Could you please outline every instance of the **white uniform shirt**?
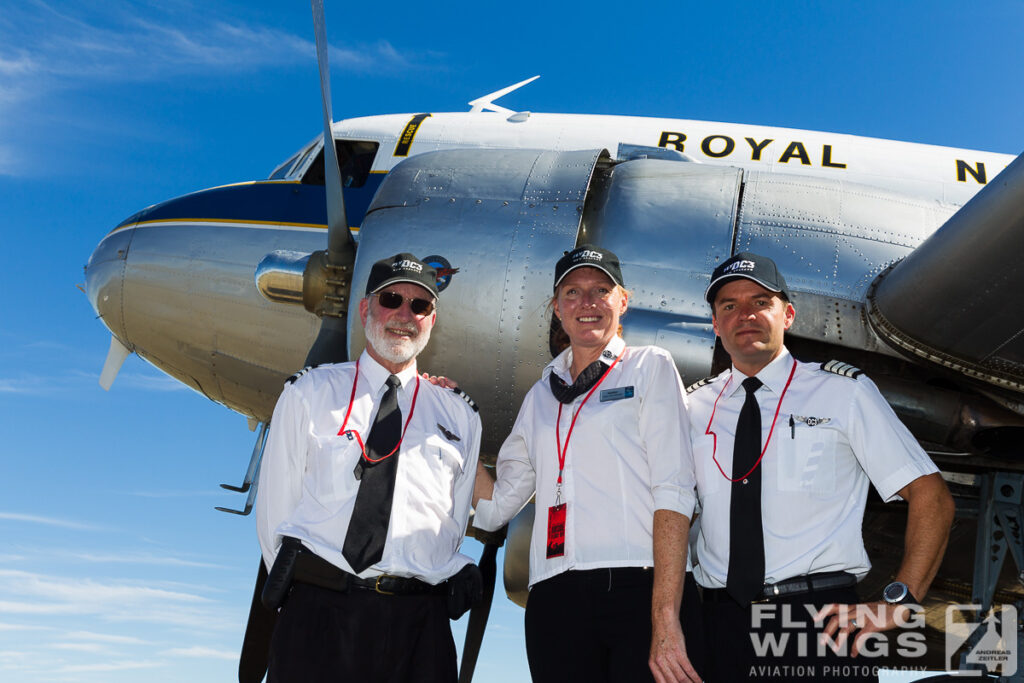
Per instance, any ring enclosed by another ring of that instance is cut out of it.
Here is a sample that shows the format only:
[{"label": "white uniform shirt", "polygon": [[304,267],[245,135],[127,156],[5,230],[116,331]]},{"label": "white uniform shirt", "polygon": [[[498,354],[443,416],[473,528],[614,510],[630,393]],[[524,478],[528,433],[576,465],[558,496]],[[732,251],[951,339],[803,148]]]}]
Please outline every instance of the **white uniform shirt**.
[{"label": "white uniform shirt", "polygon": [[[546,559],[548,509],[555,504],[558,463],[555,431],[559,404],[551,392],[548,377],[552,371],[570,383],[571,348],[552,360],[525,398],[516,421],[497,458],[497,479],[492,500],[479,500],[473,524],[491,531],[510,521],[536,492],[536,514],[530,546],[530,585],[568,570],[653,565],[652,527],[654,510],[667,509],[692,517],[695,497],[684,390],[670,354],[655,346],[627,347],[620,337],[613,338],[600,358],[609,367],[624,348],[625,352],[580,411],[566,452],[561,501],[567,503],[564,556]],[[586,396],[586,392],[562,408],[560,431],[563,448],[573,415]]]},{"label": "white uniform shirt", "polygon": [[[359,486],[353,471],[361,456],[359,440],[338,434],[347,412],[357,365],[352,362],[311,368],[285,387],[275,408],[260,472],[256,511],[258,534],[266,566],[271,566],[284,536],[296,537],[319,556],[347,572],[353,571],[341,553]],[[480,420],[471,407],[453,392],[420,379],[417,403],[401,444],[391,516],[382,559],[358,575],[365,578],[383,574],[414,577],[435,585],[456,573],[471,560],[458,552],[468,520],[480,441]],[[365,443],[391,373],[364,352],[360,357],[358,383],[346,430],[357,430]],[[418,379],[415,366],[397,375],[403,384],[398,394],[403,426],[409,417]]]},{"label": "white uniform shirt", "polygon": [[[938,470],[866,375],[853,379],[820,369],[820,364],[797,362],[793,379],[784,396],[768,447],[760,464],[762,481],[762,521],[764,533],[766,584],[816,572],[846,571],[861,577],[871,568],[861,535],[869,480],[886,502],[898,499],[897,492],[917,478]],[[688,394],[701,523],[696,544],[695,578],[705,587],[722,588],[726,583],[729,560],[731,478],[735,428],[746,393],[742,386],[744,375],[733,368]],[[795,359],[784,347],[782,354],[756,375],[765,384],[755,392],[761,415],[763,449]]]}]

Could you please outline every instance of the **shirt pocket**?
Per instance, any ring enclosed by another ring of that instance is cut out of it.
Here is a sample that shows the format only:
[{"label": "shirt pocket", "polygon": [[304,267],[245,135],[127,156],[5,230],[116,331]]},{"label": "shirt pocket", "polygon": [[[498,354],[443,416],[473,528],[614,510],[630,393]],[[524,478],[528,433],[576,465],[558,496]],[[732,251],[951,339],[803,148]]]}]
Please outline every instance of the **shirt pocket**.
[{"label": "shirt pocket", "polygon": [[801,492],[819,495],[833,494],[836,489],[835,450],[837,436],[835,430],[820,424],[812,427],[798,421],[792,428],[786,427],[781,434],[777,434],[778,470],[778,486],[781,491]]},{"label": "shirt pocket", "polygon": [[715,460],[716,452],[715,443],[716,439],[710,435],[702,435],[695,438],[691,444],[693,452],[698,495],[702,501],[707,495],[713,495],[719,493],[725,480]]},{"label": "shirt pocket", "polygon": [[329,438],[321,444],[317,458],[313,462],[311,475],[308,487],[318,502],[326,507],[331,507],[351,496],[358,483],[354,474],[354,469],[362,456],[362,449],[357,438],[343,435]]},{"label": "shirt pocket", "polygon": [[425,504],[438,510],[444,510],[449,516],[454,514],[454,505],[455,485],[458,478],[462,473],[464,464],[464,456],[458,447],[449,441],[438,435],[430,435],[424,440],[423,457],[416,462],[416,472],[409,482],[413,494]]}]

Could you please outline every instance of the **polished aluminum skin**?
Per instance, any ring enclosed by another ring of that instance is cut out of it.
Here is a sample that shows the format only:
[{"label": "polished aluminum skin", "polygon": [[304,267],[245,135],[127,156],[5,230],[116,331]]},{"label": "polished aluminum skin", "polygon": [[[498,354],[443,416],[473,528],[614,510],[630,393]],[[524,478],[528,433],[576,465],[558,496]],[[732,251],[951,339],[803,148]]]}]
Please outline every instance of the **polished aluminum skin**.
[{"label": "polished aluminum skin", "polygon": [[[616,163],[601,149],[566,152],[487,149],[418,154],[395,167],[382,184],[362,224],[352,279],[353,302],[362,296],[371,263],[402,250],[447,265],[432,341],[420,359],[420,369],[453,377],[479,404],[485,430],[483,457],[491,461],[512,424],[524,395],[551,357],[548,344],[553,268],[561,253],[587,241],[617,252],[632,300],[622,323],[630,344],[655,344],[668,348],[687,384],[708,374],[715,360],[710,308],[702,297],[712,268],[736,251],[749,250],[773,257],[787,277],[798,313],[787,343],[806,359],[839,359],[868,367],[882,391],[919,438],[953,448],[974,449],[977,436],[1024,428],[1020,395],[997,387],[970,390],[943,370],[905,360],[906,346],[931,344],[927,310],[913,316],[920,272],[939,284],[950,251],[969,252],[966,232],[936,233],[957,208],[871,186],[694,163],[683,159],[636,158]],[[325,230],[285,225],[204,222],[182,218],[125,225],[109,234],[95,250],[86,270],[87,293],[113,335],[128,348],[206,396],[256,420],[267,421],[284,379],[299,367],[318,330],[318,319],[303,307],[303,274],[310,253],[324,246]],[[994,247],[969,254],[972,269],[988,269],[997,283],[1015,273],[1013,239],[1021,228],[1012,222]],[[869,325],[864,307],[873,281],[904,258],[879,287],[878,309],[897,322],[890,328]],[[525,600],[526,566],[513,559],[505,568],[506,589],[515,600]],[[349,357],[356,357],[366,341],[356,315],[349,315]],[[528,543],[529,514],[510,525],[510,548]],[[937,255],[916,266],[917,247],[935,233]],[[964,220],[975,226],[1005,214],[984,205]],[[972,300],[985,316],[999,309],[1011,296],[1002,289],[1004,299]],[[903,269],[913,279],[885,289]]]},{"label": "polished aluminum skin", "polygon": [[324,246],[325,230],[268,229],[266,225],[199,223],[181,220],[121,228],[108,235],[97,248],[86,267],[86,291],[95,309],[112,333],[128,347],[160,369],[214,401],[262,421],[269,418],[286,376],[299,369],[318,328],[318,319],[300,307],[272,303],[260,295],[253,283],[255,267],[269,253],[287,246],[294,251],[311,252]]},{"label": "polished aluminum skin", "polygon": [[1024,268],[1021,261],[1024,250],[1024,154],[981,190],[945,225],[888,272],[882,274],[870,295],[870,320],[880,334],[896,348],[986,382],[1018,392],[1024,391],[1024,321],[1019,297],[1024,289]]},{"label": "polished aluminum skin", "polygon": [[[363,222],[353,280],[353,296],[362,295],[372,262],[401,250],[423,257],[442,256],[456,271],[439,297],[438,317],[431,341],[418,363],[432,373],[454,377],[478,402],[485,427],[483,451],[493,455],[511,427],[522,398],[550,359],[548,351],[549,307],[555,261],[575,246],[590,179],[604,151],[558,152],[530,150],[458,150],[417,155],[396,167],[381,186]],[[358,354],[365,342],[361,325],[350,316],[350,358]]]},{"label": "polished aluminum skin", "polygon": [[[616,164],[601,150],[554,152],[523,150],[458,150],[418,155],[398,165],[384,181],[363,223],[353,278],[353,299],[361,297],[369,263],[400,250],[443,258],[454,272],[441,296],[435,338],[420,362],[425,370],[455,377],[481,405],[487,433],[484,451],[492,456],[511,425],[522,397],[550,358],[547,342],[553,264],[563,252],[587,240],[618,252],[633,299],[623,323],[629,343],[655,343],[670,349],[687,384],[710,372],[714,337],[703,293],[711,269],[736,250],[751,250],[773,257],[787,276],[798,312],[791,337],[814,344],[813,352],[863,364],[873,357],[903,358],[866,323],[864,308],[868,289],[877,275],[907,256],[954,213],[955,207],[853,183],[756,172],[673,160],[640,158]],[[285,377],[298,369],[317,329],[317,319],[299,305],[305,256],[323,246],[324,230],[283,225],[205,222],[183,219],[130,224],[112,232],[99,244],[87,267],[87,292],[108,328],[127,347],[206,396],[258,420],[267,420]],[[350,358],[363,348],[362,325],[350,315]],[[1020,405],[1004,398],[1012,411]]]}]

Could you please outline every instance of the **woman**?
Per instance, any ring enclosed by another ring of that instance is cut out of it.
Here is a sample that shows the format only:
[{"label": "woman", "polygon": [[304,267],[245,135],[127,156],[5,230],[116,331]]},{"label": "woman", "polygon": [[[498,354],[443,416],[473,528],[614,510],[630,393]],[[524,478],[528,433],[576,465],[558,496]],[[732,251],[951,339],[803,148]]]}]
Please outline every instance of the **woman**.
[{"label": "woman", "polygon": [[651,681],[653,669],[659,680],[698,680],[686,660],[679,623],[683,552],[694,504],[694,485],[683,387],[670,355],[656,346],[626,347],[618,322],[629,306],[617,257],[609,251],[586,244],[565,255],[556,265],[552,308],[570,343],[548,366],[526,396],[514,426],[497,457],[497,482],[481,469],[477,477],[475,526],[492,531],[506,524],[536,493],[536,512],[530,548],[530,591],[525,616],[527,652],[533,681]]}]

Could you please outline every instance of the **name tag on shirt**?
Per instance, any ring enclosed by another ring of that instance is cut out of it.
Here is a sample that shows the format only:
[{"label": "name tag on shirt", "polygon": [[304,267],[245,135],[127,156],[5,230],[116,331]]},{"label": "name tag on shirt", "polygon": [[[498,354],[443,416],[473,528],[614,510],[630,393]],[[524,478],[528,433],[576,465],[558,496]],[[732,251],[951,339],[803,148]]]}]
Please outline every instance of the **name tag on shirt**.
[{"label": "name tag on shirt", "polygon": [[630,386],[626,387],[620,387],[602,390],[600,393],[600,402],[606,402],[632,398],[634,396],[635,392],[634,386]]}]

